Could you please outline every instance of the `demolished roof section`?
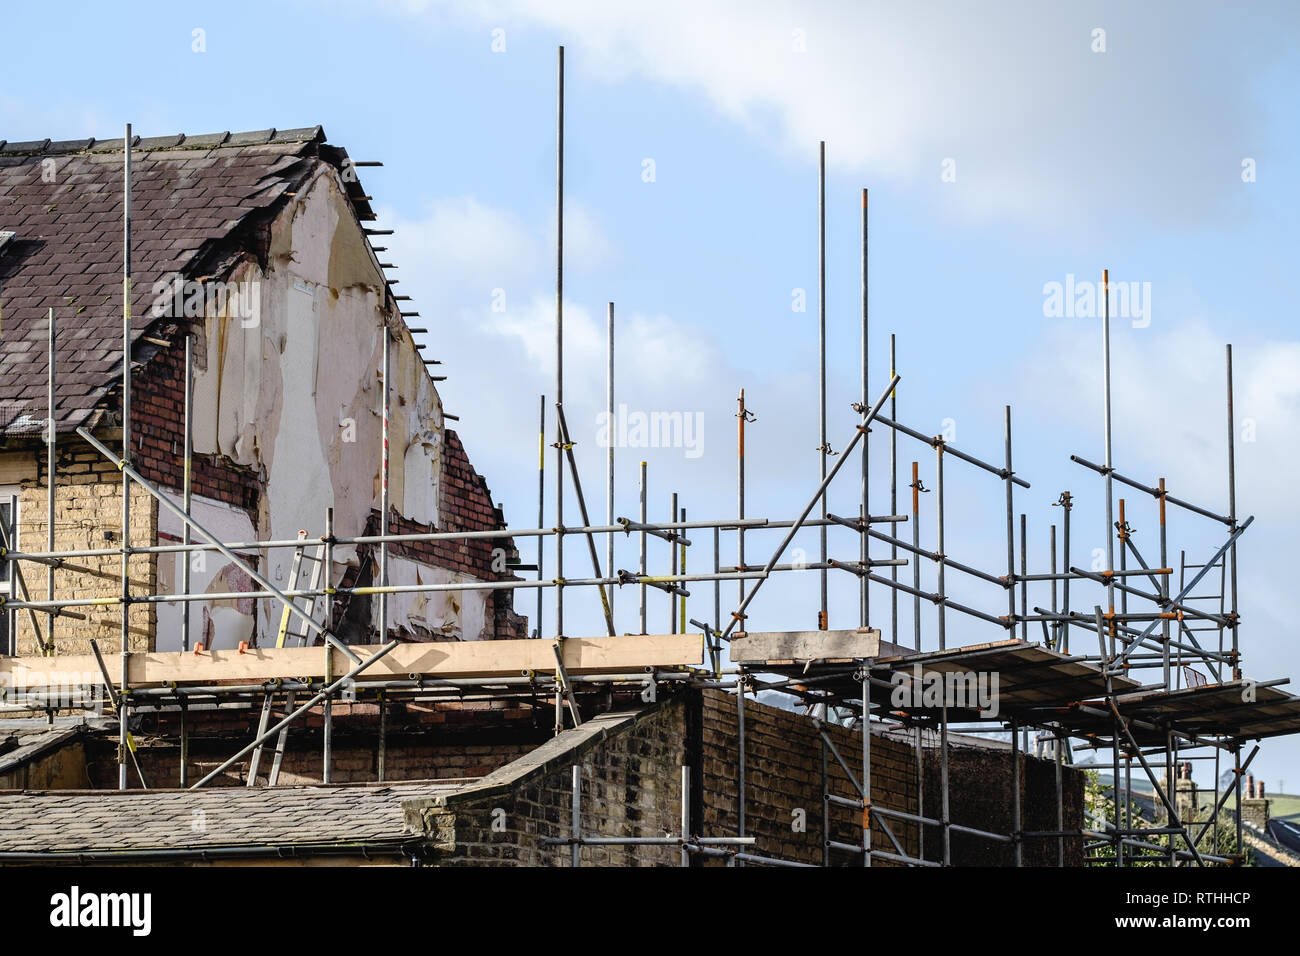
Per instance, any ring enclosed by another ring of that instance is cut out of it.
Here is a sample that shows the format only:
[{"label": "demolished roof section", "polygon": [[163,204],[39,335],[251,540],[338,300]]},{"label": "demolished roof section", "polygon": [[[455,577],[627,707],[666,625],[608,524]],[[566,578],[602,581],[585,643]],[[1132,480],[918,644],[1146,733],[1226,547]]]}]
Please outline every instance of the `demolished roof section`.
[{"label": "demolished roof section", "polygon": [[[60,407],[57,415],[59,431],[68,431],[86,422],[117,385],[121,369],[123,197],[123,149],[120,140],[0,142],[0,231],[14,234],[0,254],[0,431],[19,435],[39,430],[45,418],[47,311],[54,308],[61,323],[57,357]],[[135,139],[132,154],[132,311],[137,362],[142,359],[140,337],[156,321],[153,313],[156,286],[175,277],[221,276],[233,263],[228,259],[245,248],[257,249],[258,230],[269,223],[321,161],[337,168],[359,221],[375,218],[345,151],[326,144],[320,126],[303,129]]]}]

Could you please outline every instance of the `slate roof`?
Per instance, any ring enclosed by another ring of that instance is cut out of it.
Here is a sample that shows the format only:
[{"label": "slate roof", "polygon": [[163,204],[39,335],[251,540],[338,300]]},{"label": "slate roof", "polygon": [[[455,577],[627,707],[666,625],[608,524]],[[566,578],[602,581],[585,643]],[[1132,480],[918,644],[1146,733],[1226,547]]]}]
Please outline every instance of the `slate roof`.
[{"label": "slate roof", "polygon": [[197,790],[0,792],[0,854],[37,853],[91,854],[120,851],[168,851],[268,846],[293,847],[356,844],[398,844],[418,837],[404,828],[403,801],[441,796],[463,787],[467,781],[443,780],[382,785],[255,788],[220,787]]},{"label": "slate roof", "polygon": [[[0,233],[14,233],[0,251],[0,434],[38,433],[47,414],[47,309],[55,308],[58,333],[56,363],[59,431],[68,431],[83,423],[120,383],[122,346],[123,140],[0,142]],[[156,320],[150,315],[155,281],[174,275],[220,275],[222,258],[279,210],[321,160],[343,169],[347,152],[327,144],[320,128],[135,139],[132,154],[132,307],[134,340]],[[343,178],[359,219],[375,218],[355,175]],[[142,361],[141,346],[134,350],[134,361]]]}]

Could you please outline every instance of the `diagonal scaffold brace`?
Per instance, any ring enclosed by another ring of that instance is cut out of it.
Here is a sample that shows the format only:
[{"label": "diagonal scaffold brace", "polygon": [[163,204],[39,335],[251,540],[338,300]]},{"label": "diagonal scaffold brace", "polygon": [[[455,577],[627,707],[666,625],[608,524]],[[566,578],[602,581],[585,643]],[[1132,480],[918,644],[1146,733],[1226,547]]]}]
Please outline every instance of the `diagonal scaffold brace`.
[{"label": "diagonal scaffold brace", "polygon": [[886,388],[871,408],[866,411],[853,436],[843,450],[835,465],[820,483],[818,488],[765,566],[760,576],[741,602],[721,636],[725,639],[740,621],[744,620],[745,612],[759,589],[820,500],[844,464],[851,457],[851,453],[859,441],[863,439],[871,422],[875,420],[884,404],[902,377],[894,373]]},{"label": "diagonal scaffold brace", "polygon": [[318,623],[292,600],[227,546],[146,480],[130,465],[100,442],[85,427],[78,427],[77,433],[162,505],[203,538],[255,582],[276,598],[292,613],[297,615],[308,629],[322,636],[326,642],[339,650],[356,663],[362,659],[348,646],[327,629]]},{"label": "diagonal scaffold brace", "polygon": [[345,687],[359,674],[378,661],[399,645],[399,641],[390,641],[374,654],[363,660],[359,664],[346,674],[327,686],[276,724],[260,734],[250,743],[189,788],[193,790],[201,788],[228,768],[263,744],[282,729],[323,701],[331,698],[341,689]]}]

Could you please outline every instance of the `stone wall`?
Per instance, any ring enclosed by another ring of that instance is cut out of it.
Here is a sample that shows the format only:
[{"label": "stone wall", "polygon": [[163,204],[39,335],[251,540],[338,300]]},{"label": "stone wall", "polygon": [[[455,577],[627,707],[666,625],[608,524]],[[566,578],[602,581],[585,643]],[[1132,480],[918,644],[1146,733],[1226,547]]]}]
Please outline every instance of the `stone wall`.
[{"label": "stone wall", "polygon": [[[568,839],[571,830],[572,764],[581,764],[583,783],[581,818],[584,835],[662,837],[680,832],[680,767],[686,755],[684,736],[684,697],[638,713],[605,714],[551,739],[524,758],[486,776],[477,786],[451,796],[407,803],[407,826],[429,835],[439,866],[570,866],[570,847],[544,844],[544,839]],[[605,846],[582,848],[581,860],[584,865],[665,866],[680,865],[680,851],[674,846]]]},{"label": "stone wall", "polygon": [[[121,539],[121,471],[85,442],[63,443],[57,448],[54,529],[56,550],[82,550],[120,547]],[[89,654],[89,639],[96,639],[104,655],[121,651],[121,606],[117,604],[69,608],[85,620],[61,616],[55,622],[55,653],[62,655]],[[55,572],[55,592],[58,597],[113,598],[121,596],[121,558],[117,555],[86,558],[68,558]],[[26,551],[45,551],[48,525],[44,457],[35,458],[32,474],[22,482],[19,498],[19,546]],[[144,488],[132,487],[130,541],[144,546],[157,540],[157,504]],[[135,604],[130,611],[130,650],[152,650],[156,615],[153,604]],[[47,616],[38,611],[39,636],[32,630],[30,614],[22,610],[14,616],[17,655],[39,655],[46,636]],[[133,594],[155,593],[156,569],[152,555],[134,555],[130,560],[130,581]],[[43,566],[24,561],[22,571],[32,600],[46,598],[46,574]]]},{"label": "stone wall", "polygon": [[[409,821],[432,835],[442,865],[570,865],[570,847],[544,844],[545,839],[569,839],[573,764],[581,764],[583,781],[582,822],[584,834],[611,837],[660,837],[680,834],[683,764],[691,768],[690,811],[694,836],[723,837],[737,835],[737,755],[734,698],[718,690],[688,690],[637,713],[603,715],[544,744],[526,758],[501,768],[472,788],[408,808]],[[861,845],[861,810],[843,807],[832,808],[830,830],[823,828],[820,738],[813,720],[749,700],[746,707],[747,793],[747,834],[757,838],[754,853],[818,865],[823,861],[826,832],[842,842]],[[913,753],[905,743],[873,734],[873,803],[915,813],[916,782]],[[680,850],[674,846],[590,846],[581,850],[584,865],[681,865]],[[831,726],[829,736],[855,774],[860,773],[861,734]],[[847,797],[856,792],[832,757],[828,756],[831,791]],[[892,831],[909,854],[916,853],[915,827],[891,820]],[[861,855],[835,849],[831,864],[861,865]],[[875,846],[893,848],[879,823],[874,829]],[[692,865],[724,863],[692,855]]]}]

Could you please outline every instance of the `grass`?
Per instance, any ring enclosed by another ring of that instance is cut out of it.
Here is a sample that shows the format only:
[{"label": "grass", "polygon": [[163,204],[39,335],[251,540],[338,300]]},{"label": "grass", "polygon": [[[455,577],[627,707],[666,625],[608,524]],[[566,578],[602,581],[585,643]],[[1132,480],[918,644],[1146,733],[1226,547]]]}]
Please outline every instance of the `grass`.
[{"label": "grass", "polygon": [[[1300,824],[1300,794],[1267,794],[1270,803],[1270,817]],[[1134,773],[1132,779],[1132,788],[1135,793],[1150,797],[1154,795],[1151,785],[1144,773]],[[1111,783],[1111,774],[1101,773],[1098,778],[1101,785],[1109,787]],[[1235,794],[1229,796],[1224,805],[1225,809],[1236,810]],[[1203,800],[1210,798],[1212,794],[1201,794]]]}]

